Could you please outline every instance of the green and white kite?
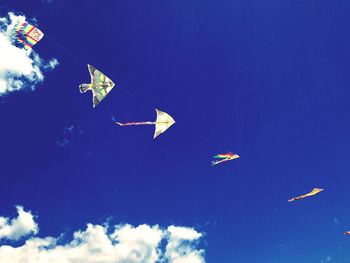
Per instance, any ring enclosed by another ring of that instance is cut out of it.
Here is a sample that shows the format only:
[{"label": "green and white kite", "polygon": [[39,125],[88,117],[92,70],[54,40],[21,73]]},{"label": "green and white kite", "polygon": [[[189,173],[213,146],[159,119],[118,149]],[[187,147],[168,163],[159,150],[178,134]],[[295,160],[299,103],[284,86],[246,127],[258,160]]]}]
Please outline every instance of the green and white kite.
[{"label": "green and white kite", "polygon": [[95,108],[108,94],[113,88],[115,85],[115,83],[105,75],[101,72],[92,66],[88,64],[88,68],[91,78],[91,83],[89,84],[81,84],[79,87],[81,93],[85,93],[89,90],[91,90],[93,94],[93,108]]}]

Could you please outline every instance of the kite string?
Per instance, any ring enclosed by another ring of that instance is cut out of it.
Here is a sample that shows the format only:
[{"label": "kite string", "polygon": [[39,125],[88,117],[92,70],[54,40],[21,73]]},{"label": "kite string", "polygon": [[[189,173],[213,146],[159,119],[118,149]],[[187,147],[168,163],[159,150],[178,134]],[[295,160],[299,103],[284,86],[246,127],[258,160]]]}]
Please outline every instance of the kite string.
[{"label": "kite string", "polygon": [[[211,139],[204,135],[199,133],[199,132],[194,130],[193,128],[189,128],[188,126],[183,124],[183,123],[176,121],[177,125],[179,126],[184,130],[191,134],[201,138],[206,141],[213,145],[219,145],[219,143],[217,142],[213,142]],[[122,88],[119,84],[117,88],[129,96],[138,101],[148,108],[152,110],[154,110],[156,107],[153,106],[129,90]],[[49,40],[50,41],[58,47],[65,51],[75,59],[84,65],[89,64],[84,62],[81,58],[76,55],[70,50],[55,40],[46,35],[45,35]],[[219,146],[223,149],[224,147]]]},{"label": "kite string", "polygon": [[141,103],[148,108],[152,110],[156,109],[155,108],[147,102],[140,98],[130,91],[123,88],[118,85],[117,84],[118,88],[119,89],[128,95]]},{"label": "kite string", "polygon": [[223,145],[216,141],[200,133],[194,129],[189,127],[181,122],[176,121],[177,125],[187,132],[195,136],[200,138],[213,146],[216,145],[214,146],[221,148],[221,149],[225,149],[228,147],[223,147]]},{"label": "kite string", "polygon": [[[76,54],[54,39],[45,34],[45,38],[46,38],[52,43],[66,52],[73,58],[81,63],[85,65],[89,63],[84,62],[79,56],[76,55]],[[193,129],[188,127],[187,125],[181,124],[183,123],[177,121],[178,126],[179,126],[184,130],[185,130],[189,133],[201,138],[206,141],[212,144],[219,145],[217,142],[215,142],[211,139],[204,135],[199,133]],[[154,110],[152,109],[156,109],[142,99],[130,91],[118,86],[118,88],[126,94],[138,101],[148,108]],[[0,8],[6,8],[7,10],[11,10],[8,5],[3,2],[2,1],[2,6],[0,6]],[[278,178],[280,181],[288,184],[290,183],[280,178]],[[336,206],[332,203],[326,200],[326,202],[334,207]],[[299,189],[301,190],[305,188],[303,188],[298,185],[294,185]]]},{"label": "kite string", "polygon": [[[199,137],[208,142],[212,144],[219,145],[222,149],[221,144],[220,144],[216,142],[204,135],[182,123],[178,121],[177,120],[176,124],[182,128],[182,129],[187,131],[187,132]],[[60,43],[56,40],[50,37],[48,36],[50,35],[45,34],[45,38],[46,38],[55,45],[61,49],[66,52],[73,58],[84,65],[89,64],[85,62],[78,56],[73,52]],[[138,101],[148,108],[152,110],[156,109],[155,108],[147,102],[136,95],[130,91],[123,88],[118,85],[118,88],[126,94]],[[3,6],[9,10],[11,9],[7,6],[8,5],[3,3]],[[284,183],[288,183],[285,181],[280,179],[280,180],[286,182]],[[302,189],[301,186],[300,189]]]},{"label": "kite string", "polygon": [[[204,135],[182,123],[178,121],[176,121],[177,125],[189,133],[196,136],[209,143],[213,145],[219,145],[221,149],[222,148],[220,144],[216,142]],[[77,61],[82,64],[85,65],[89,63],[84,62],[81,58],[72,51],[60,43],[56,40],[50,37],[49,35],[45,34],[45,38],[46,38],[52,43],[62,50],[64,51]],[[119,89],[126,94],[131,97],[143,104],[146,107],[152,110],[156,109],[155,108],[147,102],[139,97],[129,90],[123,88],[118,85],[118,89]],[[3,3],[3,6],[9,10],[11,9],[7,6],[7,5]],[[287,183],[286,181],[280,178],[279,178],[281,182]],[[298,189],[303,190],[304,188],[297,186]]]},{"label": "kite string", "polygon": [[[81,64],[86,65],[89,63],[84,62],[81,58],[72,51],[45,33],[45,38],[46,38],[52,43],[56,46],[64,51]],[[219,143],[215,142],[211,139],[204,135],[196,131],[192,128],[189,128],[188,126],[177,121],[176,123],[184,130],[210,143],[213,145],[220,145]],[[136,95],[130,91],[123,88],[118,85],[118,88],[126,94],[138,101],[148,108],[152,110],[156,109],[155,108],[147,102]],[[5,4],[2,5],[9,10],[11,9]],[[219,146],[221,147],[219,148],[225,148],[223,147]]]},{"label": "kite string", "polygon": [[70,50],[61,44],[57,41],[53,39],[47,35],[45,33],[45,38],[46,38],[52,43],[58,47],[65,51],[71,56],[78,61],[83,64],[85,65],[88,64],[84,62],[80,57],[76,55]]}]

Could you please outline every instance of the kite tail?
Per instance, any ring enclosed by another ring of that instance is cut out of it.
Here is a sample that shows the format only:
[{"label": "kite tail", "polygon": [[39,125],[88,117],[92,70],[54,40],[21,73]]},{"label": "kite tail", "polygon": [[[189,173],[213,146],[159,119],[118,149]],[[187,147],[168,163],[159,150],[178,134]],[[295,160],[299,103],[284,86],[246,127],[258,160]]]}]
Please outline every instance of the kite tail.
[{"label": "kite tail", "polygon": [[26,42],[24,38],[25,38],[25,36],[23,32],[26,24],[26,22],[22,21],[17,21],[15,25],[14,34],[15,32],[16,38],[17,43],[22,44],[24,44],[24,47],[27,48],[31,48],[32,46],[32,45]]},{"label": "kite tail", "polygon": [[24,22],[22,21],[17,21],[14,27],[15,28],[14,30],[16,35],[19,35],[22,30],[23,32],[24,26]]},{"label": "kite tail", "polygon": [[124,126],[139,125],[153,125],[156,123],[154,122],[146,121],[148,122],[130,122],[126,123],[114,122],[120,126]]}]

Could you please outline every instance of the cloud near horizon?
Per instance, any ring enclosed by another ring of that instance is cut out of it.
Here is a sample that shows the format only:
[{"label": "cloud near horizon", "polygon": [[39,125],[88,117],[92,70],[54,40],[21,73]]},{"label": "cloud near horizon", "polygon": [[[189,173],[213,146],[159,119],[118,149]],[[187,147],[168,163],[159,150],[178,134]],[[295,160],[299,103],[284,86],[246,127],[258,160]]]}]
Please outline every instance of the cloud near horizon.
[{"label": "cloud near horizon", "polygon": [[16,91],[26,89],[34,90],[36,85],[44,81],[44,72],[54,69],[58,64],[58,60],[54,58],[48,61],[43,60],[36,52],[31,49],[27,50],[21,47],[16,46],[15,41],[14,33],[15,24],[19,21],[25,21],[26,17],[22,15],[17,15],[11,12],[10,12],[5,16],[0,18],[0,92],[0,96]]},{"label": "cloud near horizon", "polygon": [[34,217],[29,210],[27,213],[21,206],[16,206],[18,217],[11,220],[5,217],[0,217],[0,239],[6,239],[16,241],[25,236],[32,234],[37,234],[39,230],[37,224],[34,220]]},{"label": "cloud near horizon", "polygon": [[[15,263],[114,263],[204,263],[204,250],[195,248],[203,235],[191,227],[171,226],[164,228],[157,225],[151,226],[146,224],[142,224],[138,226],[133,226],[129,224],[122,224],[111,226],[108,224],[101,225],[87,224],[86,230],[75,231],[70,241],[63,240],[63,235],[57,238],[51,237],[31,237],[26,239],[23,245],[15,246],[12,244],[4,244],[0,246],[0,262]],[[34,224],[26,224],[27,220],[19,220],[21,211],[34,218],[30,212],[24,212],[23,208],[18,206],[17,208],[19,215],[17,218],[12,220],[6,219],[7,225],[16,225],[12,222],[22,222],[18,225],[23,225],[27,226],[23,228],[18,227],[15,229],[25,229],[25,231],[19,231],[18,235],[10,234],[3,235],[3,238],[10,240],[17,240],[21,237],[28,235],[27,233],[38,234],[38,225],[33,221]],[[2,229],[0,224],[0,234]]]}]

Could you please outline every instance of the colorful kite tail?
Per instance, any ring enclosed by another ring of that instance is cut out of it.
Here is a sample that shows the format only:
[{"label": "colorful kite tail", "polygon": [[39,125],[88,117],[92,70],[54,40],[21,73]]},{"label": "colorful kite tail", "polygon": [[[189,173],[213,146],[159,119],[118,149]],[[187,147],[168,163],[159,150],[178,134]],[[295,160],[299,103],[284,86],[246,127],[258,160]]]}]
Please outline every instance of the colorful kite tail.
[{"label": "colorful kite tail", "polygon": [[153,125],[156,123],[148,121],[146,122],[130,122],[126,123],[114,122],[120,126],[124,126],[139,125]]}]

